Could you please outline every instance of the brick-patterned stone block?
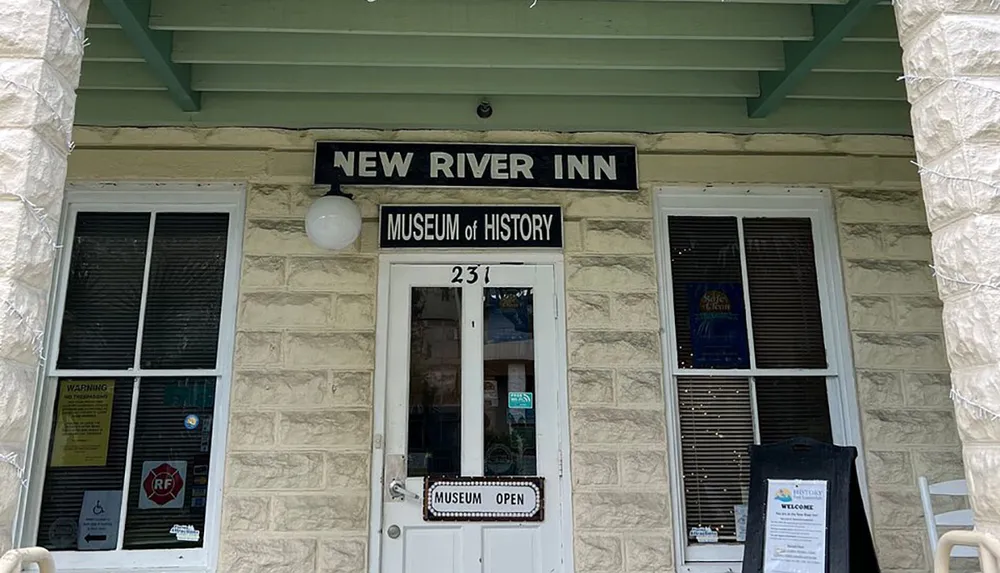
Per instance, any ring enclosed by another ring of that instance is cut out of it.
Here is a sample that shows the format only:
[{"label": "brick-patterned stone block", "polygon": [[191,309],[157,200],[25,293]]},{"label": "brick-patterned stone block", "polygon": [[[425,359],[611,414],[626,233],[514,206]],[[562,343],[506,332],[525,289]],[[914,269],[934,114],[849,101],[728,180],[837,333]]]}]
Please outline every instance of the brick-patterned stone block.
[{"label": "brick-patterned stone block", "polygon": [[319,573],[362,573],[366,572],[368,544],[366,538],[349,538],[341,539],[324,539],[319,542],[318,569]]},{"label": "brick-patterned stone block", "polygon": [[659,317],[659,301],[657,293],[624,293],[611,296],[611,310],[612,322],[616,328],[657,330],[660,326]]},{"label": "brick-patterned stone block", "polygon": [[278,496],[273,499],[273,511],[274,527],[275,531],[296,532],[347,531],[363,531],[367,525],[367,513],[368,495],[291,495],[289,496]]},{"label": "brick-patterned stone block", "polygon": [[910,334],[896,333],[873,333],[859,332],[854,335],[854,343],[856,360],[859,367],[874,368],[891,368],[895,367],[934,370],[944,370],[948,368],[948,360],[945,354],[943,336],[935,334],[914,333]]},{"label": "brick-patterned stone block", "polygon": [[959,440],[953,412],[936,410],[928,411],[915,410],[865,409],[863,417],[869,442],[873,445],[927,445],[934,446],[949,445],[958,446]]},{"label": "brick-patterned stone block", "polygon": [[614,399],[613,371],[609,370],[585,369],[572,368],[569,372],[570,404],[599,403],[611,403]]},{"label": "brick-patterned stone block", "polygon": [[375,345],[374,334],[370,333],[292,332],[287,335],[287,347],[286,354],[287,362],[290,366],[313,367],[322,366],[341,369],[349,369],[370,368],[374,366]]},{"label": "brick-patterned stone block", "polygon": [[235,363],[240,367],[275,365],[280,364],[282,360],[282,333],[271,331],[269,332],[238,332],[236,338]]},{"label": "brick-patterned stone block", "polygon": [[572,437],[574,445],[591,444],[605,444],[652,443],[659,444],[665,441],[664,417],[661,410],[641,410],[610,408],[579,408],[571,411],[571,423]]},{"label": "brick-patterned stone block", "polygon": [[569,336],[569,352],[571,364],[582,366],[655,366],[659,365],[660,347],[657,332],[585,331],[570,331]]},{"label": "brick-patterned stone block", "polygon": [[262,531],[268,528],[270,520],[270,499],[264,496],[244,495],[226,495],[223,500],[223,510],[222,527],[224,531],[233,532]]},{"label": "brick-patterned stone block", "polygon": [[657,406],[662,403],[663,395],[663,389],[661,370],[617,370],[616,383],[617,402],[621,404],[641,404]]},{"label": "brick-patterned stone block", "polygon": [[667,475],[667,464],[665,448],[657,448],[635,451],[625,451],[621,453],[622,482],[627,485],[666,486],[668,480]]},{"label": "brick-patterned stone block", "polygon": [[943,306],[939,298],[935,296],[896,296],[895,301],[896,326],[901,330],[916,330],[935,333],[942,332],[943,326],[942,320]]},{"label": "brick-patterned stone block", "polygon": [[925,531],[910,529],[876,529],[873,534],[880,563],[884,563],[883,568],[895,570],[928,570],[928,561],[924,553]]},{"label": "brick-patterned stone block", "polygon": [[245,256],[243,263],[243,272],[240,286],[245,289],[279,289],[284,287],[287,271],[286,267],[287,258],[279,256]]},{"label": "brick-patterned stone block", "polygon": [[862,259],[850,259],[845,261],[844,270],[848,292],[852,294],[925,294],[937,292],[930,263],[920,261],[882,260]]},{"label": "brick-patterned stone block", "polygon": [[835,204],[838,220],[842,223],[884,223],[899,224],[903,223],[926,224],[926,214],[920,192],[877,190],[846,189],[835,192]]},{"label": "brick-patterned stone block", "polygon": [[573,494],[577,526],[580,530],[597,529],[604,530],[643,529],[658,529],[670,519],[667,501],[668,495],[665,491],[661,493],[647,492],[590,492]]},{"label": "brick-patterned stone block", "polygon": [[278,427],[278,439],[281,444],[292,446],[350,447],[362,449],[367,448],[371,441],[371,418],[369,410],[333,410],[329,411],[282,412]]},{"label": "brick-patterned stone block", "polygon": [[233,385],[232,400],[234,408],[242,408],[321,407],[330,405],[332,392],[329,380],[329,373],[325,370],[245,370],[236,372]]},{"label": "brick-patterned stone block", "polygon": [[654,248],[652,220],[622,220],[588,219],[584,225],[584,251],[591,253],[603,253],[630,254],[634,253],[651,254]]},{"label": "brick-patterned stone block", "polygon": [[614,451],[582,451],[578,450],[572,453],[572,472],[574,485],[613,485],[619,483],[618,456]]},{"label": "brick-patterned stone block", "polygon": [[567,295],[567,323],[576,328],[609,328],[611,324],[611,300],[609,295],[601,293],[577,292],[570,291]]},{"label": "brick-patterned stone block", "polygon": [[904,484],[908,486],[915,482],[909,453],[905,451],[875,450],[869,450],[867,457],[867,464],[870,481],[875,484],[884,485]]},{"label": "brick-patterned stone block", "polygon": [[673,540],[669,534],[665,532],[656,534],[642,534],[628,533],[625,538],[627,572],[644,573],[658,571],[668,571],[672,566],[672,552]]},{"label": "brick-patterned stone block", "polygon": [[264,571],[271,573],[299,573],[316,570],[317,543],[316,539],[259,537],[257,538],[224,538],[220,552],[220,570],[229,573],[258,573]]},{"label": "brick-patterned stone block", "polygon": [[265,327],[317,327],[330,325],[333,317],[333,301],[330,294],[266,292],[244,294],[240,309],[240,323],[248,328]]},{"label": "brick-patterned stone block", "polygon": [[857,375],[857,384],[860,402],[865,407],[903,407],[905,400],[899,371],[858,370]]},{"label": "brick-patterned stone block", "polygon": [[903,386],[906,397],[907,406],[922,408],[937,408],[950,411],[954,406],[950,397],[951,385],[950,375],[946,372],[908,372],[903,374]]},{"label": "brick-patterned stone block", "polygon": [[631,291],[656,291],[657,283],[654,259],[650,256],[586,256],[567,258],[567,289],[574,290],[612,292],[618,294]]},{"label": "brick-patterned stone block", "polygon": [[229,427],[229,447],[234,450],[272,446],[275,440],[276,414],[268,412],[234,412],[230,414]]},{"label": "brick-patterned stone block", "polygon": [[582,534],[577,537],[575,548],[575,563],[577,571],[581,573],[610,573],[623,571],[624,564],[622,539],[617,536]]},{"label": "brick-patterned stone block", "polygon": [[333,326],[340,330],[374,330],[375,324],[375,297],[365,294],[341,294],[336,297]]},{"label": "brick-patterned stone block", "polygon": [[374,293],[377,277],[377,259],[366,257],[353,257],[339,256],[318,258],[300,257],[290,258],[288,282],[289,288],[293,290],[330,291],[341,293],[355,292],[365,294]]},{"label": "brick-patterned stone block", "polygon": [[366,453],[336,453],[326,453],[325,460],[326,488],[332,490],[339,490],[358,489],[367,490],[369,482],[370,468],[370,456]]},{"label": "brick-patterned stone block", "polygon": [[883,227],[883,234],[885,254],[889,257],[910,260],[932,260],[931,243],[931,235],[926,225],[887,225]]},{"label": "brick-patterned stone block", "polygon": [[891,331],[896,326],[894,321],[892,300],[891,296],[853,296],[848,299],[850,324],[853,329],[860,330]]},{"label": "brick-patterned stone block", "polygon": [[235,453],[229,455],[226,482],[228,488],[249,489],[297,490],[308,489],[320,489],[323,485],[324,454],[320,452],[304,452],[300,453],[282,452],[268,452],[264,453]]}]

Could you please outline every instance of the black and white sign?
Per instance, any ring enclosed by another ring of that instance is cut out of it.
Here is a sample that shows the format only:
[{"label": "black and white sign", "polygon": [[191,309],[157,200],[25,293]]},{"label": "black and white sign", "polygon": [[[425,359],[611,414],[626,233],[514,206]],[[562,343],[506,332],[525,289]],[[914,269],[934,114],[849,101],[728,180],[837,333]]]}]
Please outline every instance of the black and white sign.
[{"label": "black and white sign", "polygon": [[387,248],[561,248],[563,244],[562,210],[560,206],[520,205],[381,205],[380,213],[379,247]]},{"label": "black and white sign", "polygon": [[425,479],[424,521],[518,521],[523,522],[544,521],[544,478],[532,477],[447,477],[439,478],[429,477]]},{"label": "black and white sign", "polygon": [[468,187],[521,188],[599,191],[622,191],[633,192],[638,190],[637,154],[634,146],[445,143],[347,142],[319,141],[315,146],[314,185],[329,185],[335,182],[345,185],[422,187]]},{"label": "black and white sign", "polygon": [[116,547],[120,520],[121,498],[123,492],[114,490],[86,490],[84,494],[80,512],[77,533],[77,548],[82,551],[93,550],[110,550]]}]

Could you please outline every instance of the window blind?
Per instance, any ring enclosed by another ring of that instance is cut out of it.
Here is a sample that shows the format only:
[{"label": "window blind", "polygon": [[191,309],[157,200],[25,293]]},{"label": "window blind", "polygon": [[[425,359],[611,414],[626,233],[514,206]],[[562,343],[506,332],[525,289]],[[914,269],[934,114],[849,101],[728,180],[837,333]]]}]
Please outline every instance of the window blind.
[{"label": "window blind", "polygon": [[[826,377],[809,375],[809,369],[827,367],[811,222],[806,218],[671,217],[667,218],[677,351],[677,387],[686,526],[689,542],[696,543],[695,528],[710,528],[718,534],[717,543],[741,543],[736,531],[736,506],[745,504],[749,482],[749,445],[803,436],[832,442]],[[722,377],[687,369],[721,368],[746,370],[746,377]],[[801,372],[779,377],[755,375],[759,369],[793,369]],[[747,320],[752,328],[753,363],[749,360],[750,340]],[[749,294],[749,309],[743,308],[744,287]]]},{"label": "window blind", "polygon": [[[123,540],[116,540],[123,549],[161,549],[201,547],[203,541],[181,541],[169,530],[176,524],[193,525],[200,533],[204,528],[212,426],[217,376],[172,377],[169,370],[188,369],[215,370],[216,364],[229,225],[227,213],[85,213],[77,214],[64,302],[58,368],[121,371],[115,376],[100,379],[115,381],[106,430],[101,416],[83,410],[65,411],[59,407],[66,385],[81,379],[61,379],[53,417],[53,429],[43,493],[37,544],[52,550],[86,549],[78,545],[77,528],[86,491],[123,491],[126,468],[130,471]],[[144,495],[144,463],[174,462],[183,472],[184,503],[179,507],[139,507],[139,499]],[[138,379],[130,371],[136,364],[136,346],[141,347],[139,365],[148,375]],[[92,455],[81,457],[81,448],[99,452],[106,447],[106,461]],[[144,316],[141,343],[137,345],[139,316]],[[149,263],[144,310],[142,304],[147,258]],[[128,459],[129,434],[134,427],[132,458]],[[84,427],[90,425],[90,438],[81,437]],[[149,376],[150,371],[163,371],[162,376]]]}]

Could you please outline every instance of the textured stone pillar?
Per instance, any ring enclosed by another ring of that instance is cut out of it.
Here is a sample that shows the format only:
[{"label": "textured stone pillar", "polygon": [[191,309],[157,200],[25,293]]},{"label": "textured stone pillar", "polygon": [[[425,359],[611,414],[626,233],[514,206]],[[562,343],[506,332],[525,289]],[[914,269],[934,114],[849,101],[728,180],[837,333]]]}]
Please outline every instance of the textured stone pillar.
[{"label": "textured stone pillar", "polygon": [[41,352],[41,335],[44,325],[67,162],[69,152],[76,90],[80,74],[88,0],[0,0],[0,554],[10,547],[22,481]]},{"label": "textured stone pillar", "polygon": [[943,317],[957,421],[977,528],[1000,537],[1000,324],[1000,2],[996,0],[894,0],[912,116],[917,157],[923,171],[921,176],[940,294],[944,304]]}]

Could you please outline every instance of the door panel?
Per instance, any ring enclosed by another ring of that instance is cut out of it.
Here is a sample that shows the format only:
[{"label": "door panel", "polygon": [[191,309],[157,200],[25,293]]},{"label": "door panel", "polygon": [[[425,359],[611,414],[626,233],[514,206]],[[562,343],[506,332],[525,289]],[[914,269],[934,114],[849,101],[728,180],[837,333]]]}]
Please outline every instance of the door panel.
[{"label": "door panel", "polygon": [[[385,439],[381,572],[390,573],[460,572],[465,573],[522,573],[560,571],[560,491],[558,425],[558,380],[556,353],[554,270],[548,265],[392,265],[390,271],[387,333]],[[426,475],[447,476],[521,475],[545,477],[545,520],[538,523],[424,522],[422,510],[423,480]]]}]

